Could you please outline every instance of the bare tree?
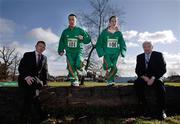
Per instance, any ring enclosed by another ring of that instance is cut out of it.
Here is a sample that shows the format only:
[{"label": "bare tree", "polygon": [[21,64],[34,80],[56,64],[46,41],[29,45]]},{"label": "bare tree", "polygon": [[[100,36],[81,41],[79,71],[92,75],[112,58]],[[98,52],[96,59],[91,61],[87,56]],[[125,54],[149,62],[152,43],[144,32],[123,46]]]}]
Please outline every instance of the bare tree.
[{"label": "bare tree", "polygon": [[[86,61],[85,70],[87,70],[89,69],[89,65],[91,65],[95,66],[96,64],[96,62],[91,59],[92,54],[94,57],[94,52],[93,52],[95,48],[95,45],[97,38],[102,30],[104,28],[107,26],[109,17],[113,15],[115,15],[119,17],[124,15],[124,12],[120,9],[116,7],[111,5],[109,2],[111,0],[89,0],[89,2],[93,10],[92,12],[88,14],[84,13],[79,13],[80,17],[80,21],[79,22],[81,26],[85,27],[90,34],[92,38],[91,44],[85,50],[85,57],[87,58]],[[85,84],[84,83],[84,77],[82,77],[81,81],[81,85]],[[119,19],[122,25],[123,22],[122,18]],[[99,69],[101,69],[100,67]],[[91,63],[93,64],[90,64]]]},{"label": "bare tree", "polygon": [[17,69],[19,65],[21,59],[20,59],[19,55],[18,51],[14,56],[15,59],[14,60],[10,68],[11,70],[12,75],[11,73],[12,77],[12,80],[15,81],[16,80],[16,76],[18,72]]},{"label": "bare tree", "polygon": [[5,64],[0,62],[0,80],[3,79],[5,79],[5,70],[4,72],[5,68]]},{"label": "bare tree", "polygon": [[171,71],[168,73],[169,77],[176,76],[178,75],[178,73],[174,71]]},{"label": "bare tree", "polygon": [[17,54],[14,53],[16,53],[16,49],[15,48],[11,48],[9,47],[3,46],[1,50],[0,48],[0,57],[1,65],[3,65],[3,70],[2,71],[4,75],[4,77],[5,81],[8,77],[10,72],[8,71],[10,71],[10,67],[11,67],[13,63],[17,63]]}]

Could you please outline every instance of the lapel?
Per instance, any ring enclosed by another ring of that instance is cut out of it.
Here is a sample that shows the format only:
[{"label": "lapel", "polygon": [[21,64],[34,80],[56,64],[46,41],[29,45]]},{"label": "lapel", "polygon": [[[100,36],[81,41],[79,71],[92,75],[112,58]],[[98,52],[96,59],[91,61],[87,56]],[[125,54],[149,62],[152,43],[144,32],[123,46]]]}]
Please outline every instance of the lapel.
[{"label": "lapel", "polygon": [[148,65],[148,68],[151,63],[153,58],[153,53],[152,51],[150,58]]},{"label": "lapel", "polygon": [[37,64],[36,63],[36,55],[34,50],[33,54],[33,58],[32,56],[33,62],[33,63],[36,67]]},{"label": "lapel", "polygon": [[43,54],[42,55],[41,61],[42,63],[42,67],[45,63],[45,58]]},{"label": "lapel", "polygon": [[143,60],[142,61],[144,62],[142,62],[144,69],[146,69],[145,58],[145,54],[144,52],[142,58],[143,56]]},{"label": "lapel", "polygon": [[41,66],[39,68],[40,70],[44,67],[46,60],[45,56],[42,54],[41,59]]}]

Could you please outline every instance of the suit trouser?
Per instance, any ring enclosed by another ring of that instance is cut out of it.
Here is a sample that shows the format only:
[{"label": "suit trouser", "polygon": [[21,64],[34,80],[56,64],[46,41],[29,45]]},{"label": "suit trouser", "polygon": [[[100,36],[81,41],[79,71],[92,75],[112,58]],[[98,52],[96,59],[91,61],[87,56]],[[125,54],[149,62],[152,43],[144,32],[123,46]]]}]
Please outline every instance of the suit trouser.
[{"label": "suit trouser", "polygon": [[[106,54],[105,56],[104,54],[103,63],[103,69],[106,70],[106,77],[105,77],[108,83],[110,83],[114,81],[114,78],[117,72],[117,66],[116,66],[118,58],[118,55],[114,54]],[[107,71],[110,69],[110,72]]]},{"label": "suit trouser", "polygon": [[[165,87],[163,82],[159,80],[155,80],[155,81],[151,87],[153,87],[155,91],[156,95],[156,96],[158,107],[160,111],[165,109]],[[138,102],[143,104],[144,105],[148,104],[147,103],[145,96],[145,92],[144,92],[146,87],[148,86],[146,82],[141,78],[137,78],[139,79],[135,80],[134,84],[136,92],[136,94],[138,98]]]},{"label": "suit trouser", "polygon": [[82,69],[83,65],[83,58],[82,53],[66,53],[67,59],[67,68],[69,72],[69,75],[71,83],[75,82],[73,81],[78,81],[78,77],[77,68],[78,70]]},{"label": "suit trouser", "polygon": [[22,119],[25,119],[22,121],[24,121],[28,120],[31,112],[32,107],[33,105],[36,111],[40,116],[40,118],[43,114],[43,110],[42,112],[41,105],[39,99],[39,97],[37,96],[35,96],[35,89],[30,87],[26,87],[28,88],[21,88],[21,89],[23,96],[23,103],[22,107],[21,114]]}]

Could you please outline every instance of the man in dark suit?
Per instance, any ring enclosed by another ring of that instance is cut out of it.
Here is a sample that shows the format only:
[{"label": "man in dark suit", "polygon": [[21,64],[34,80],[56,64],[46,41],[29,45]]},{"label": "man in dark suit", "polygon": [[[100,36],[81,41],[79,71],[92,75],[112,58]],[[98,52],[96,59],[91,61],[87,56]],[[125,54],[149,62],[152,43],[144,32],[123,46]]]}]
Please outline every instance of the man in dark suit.
[{"label": "man in dark suit", "polygon": [[136,67],[135,71],[138,77],[135,81],[134,84],[136,91],[136,92],[138,99],[139,104],[141,108],[147,108],[147,102],[145,98],[145,94],[144,93],[145,87],[150,86],[154,88],[156,93],[158,107],[159,111],[158,110],[157,117],[160,119],[164,119],[167,117],[165,111],[165,87],[162,79],[164,74],[166,73],[166,64],[163,57],[162,53],[154,51],[152,51],[153,47],[151,42],[147,41],[146,40],[143,44],[144,53],[141,54],[137,56],[137,60]]},{"label": "man in dark suit", "polygon": [[47,85],[48,70],[47,67],[47,60],[46,56],[42,54],[44,52],[46,45],[44,41],[38,41],[35,47],[36,49],[35,51],[31,52],[26,52],[20,62],[18,70],[19,70],[19,74],[18,81],[19,86],[22,91],[23,97],[23,102],[21,114],[21,122],[23,123],[27,123],[29,120],[30,115],[32,104],[40,116],[38,117],[42,119],[45,115],[42,110],[41,107],[39,100],[39,91],[42,86]]}]

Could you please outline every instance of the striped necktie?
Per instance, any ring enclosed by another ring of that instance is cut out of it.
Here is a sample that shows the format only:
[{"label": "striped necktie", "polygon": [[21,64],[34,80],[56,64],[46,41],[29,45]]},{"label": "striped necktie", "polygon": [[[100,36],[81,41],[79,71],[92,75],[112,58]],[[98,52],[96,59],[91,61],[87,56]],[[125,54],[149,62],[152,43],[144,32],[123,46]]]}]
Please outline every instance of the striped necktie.
[{"label": "striped necktie", "polygon": [[145,54],[145,58],[146,70],[148,68],[148,64],[150,59],[150,54]]}]

